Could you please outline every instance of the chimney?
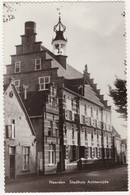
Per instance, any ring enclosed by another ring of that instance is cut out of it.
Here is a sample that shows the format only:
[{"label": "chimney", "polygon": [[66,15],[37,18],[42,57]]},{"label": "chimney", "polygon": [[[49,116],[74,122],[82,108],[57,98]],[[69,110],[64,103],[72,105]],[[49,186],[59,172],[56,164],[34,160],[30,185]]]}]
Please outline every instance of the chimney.
[{"label": "chimney", "polygon": [[28,85],[23,85],[24,91],[24,99],[27,99],[27,93]]},{"label": "chimney", "polygon": [[31,21],[29,21],[25,23],[25,35],[29,35],[36,34],[36,23]]}]

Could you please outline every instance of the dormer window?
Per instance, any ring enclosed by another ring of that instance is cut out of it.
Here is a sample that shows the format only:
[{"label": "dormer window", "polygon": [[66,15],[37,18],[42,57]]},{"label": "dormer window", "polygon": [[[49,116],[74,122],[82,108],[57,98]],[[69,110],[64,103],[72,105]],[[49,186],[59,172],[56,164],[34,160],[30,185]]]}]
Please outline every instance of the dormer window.
[{"label": "dormer window", "polygon": [[45,76],[43,77],[39,77],[39,90],[48,90],[49,88],[50,80],[50,76]]},{"label": "dormer window", "polygon": [[37,59],[35,59],[35,70],[41,70],[41,58]]},{"label": "dormer window", "polygon": [[17,61],[16,63],[15,61],[15,68],[14,73],[20,73],[21,71],[21,61]]}]

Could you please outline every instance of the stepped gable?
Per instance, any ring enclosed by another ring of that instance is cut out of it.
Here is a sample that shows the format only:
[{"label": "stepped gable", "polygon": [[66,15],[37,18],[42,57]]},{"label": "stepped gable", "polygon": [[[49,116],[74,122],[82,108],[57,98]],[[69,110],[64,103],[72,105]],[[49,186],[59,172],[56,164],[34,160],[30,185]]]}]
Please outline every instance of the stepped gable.
[{"label": "stepped gable", "polygon": [[23,97],[23,93],[21,96],[24,104],[29,115],[30,116],[41,116],[43,112],[44,104],[48,94],[47,90],[46,92],[44,91],[30,91],[29,93],[28,91],[27,98],[28,99],[24,99]]},{"label": "stepped gable", "polygon": [[84,93],[85,98],[89,100],[102,107],[104,106],[102,102],[100,100],[95,92],[91,86],[87,84],[86,86],[85,84],[85,95]]},{"label": "stepped gable", "polygon": [[91,88],[95,93],[97,97],[100,101],[107,109],[111,110],[111,106],[108,106],[107,101],[108,100],[104,100],[104,95],[100,94],[100,89],[97,89],[97,85],[98,84],[94,83],[94,79],[92,78],[90,78],[90,73],[88,73],[87,66],[88,65],[85,65],[84,76],[84,84],[90,85],[90,86],[88,89],[90,89],[90,87],[92,87]]}]

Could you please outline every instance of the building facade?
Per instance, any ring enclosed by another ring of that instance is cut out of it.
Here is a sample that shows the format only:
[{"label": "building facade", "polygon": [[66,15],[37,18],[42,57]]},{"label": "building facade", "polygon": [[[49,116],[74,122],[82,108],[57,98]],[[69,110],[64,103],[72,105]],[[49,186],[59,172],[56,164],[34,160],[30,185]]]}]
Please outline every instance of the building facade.
[{"label": "building facade", "polygon": [[27,110],[34,128],[36,132],[37,142],[36,150],[37,160],[37,174],[43,174],[56,173],[57,171],[57,166],[60,160],[60,145],[59,124],[59,106],[57,94],[57,90],[53,83],[49,86],[49,90],[43,91],[36,91],[28,92],[27,95],[26,100],[23,93],[23,102]]},{"label": "building facade", "polygon": [[11,56],[11,64],[7,66],[7,74],[4,76],[5,84],[8,84],[11,77],[13,77],[15,86],[23,101],[31,120],[36,133],[37,141],[37,172],[46,174],[54,172],[67,170],[68,165],[73,162],[77,162],[80,158],[84,158],[88,160],[113,161],[114,157],[113,152],[113,140],[112,133],[111,110],[103,96],[97,88],[97,84],[94,83],[94,79],[90,79],[90,74],[87,69],[87,65],[85,65],[85,69],[83,74],[78,71],[67,63],[66,49],[67,41],[64,37],[64,33],[66,28],[62,23],[59,15],[59,21],[54,27],[55,37],[52,41],[53,53],[43,46],[41,42],[36,42],[36,24],[33,22],[25,22],[25,34],[21,36],[22,40],[21,45],[16,45],[16,54]]},{"label": "building facade", "polygon": [[16,179],[20,177],[26,177],[32,175],[36,175],[36,138],[34,129],[31,122],[24,105],[22,101],[13,84],[10,83],[5,89],[4,96],[4,111],[5,133],[4,132],[5,139],[4,143],[5,147],[5,178],[8,179]]}]

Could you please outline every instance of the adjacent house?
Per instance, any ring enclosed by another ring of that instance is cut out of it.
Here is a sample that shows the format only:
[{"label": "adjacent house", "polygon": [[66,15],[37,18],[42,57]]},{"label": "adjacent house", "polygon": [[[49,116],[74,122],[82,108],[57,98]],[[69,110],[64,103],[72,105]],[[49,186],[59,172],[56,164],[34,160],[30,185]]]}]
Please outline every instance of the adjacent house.
[{"label": "adjacent house", "polygon": [[114,158],[115,163],[119,164],[121,163],[126,164],[127,162],[127,143],[125,139],[123,140],[122,141],[121,137],[114,127],[112,127],[113,142]]},{"label": "adjacent house", "polygon": [[36,174],[36,135],[30,119],[23,103],[13,83],[11,81],[9,84],[5,86],[4,97],[4,120],[5,128],[4,135],[5,139],[4,143],[5,147],[5,178],[8,179],[15,179],[21,177],[25,177]]}]

